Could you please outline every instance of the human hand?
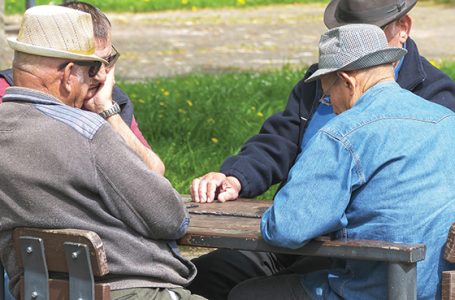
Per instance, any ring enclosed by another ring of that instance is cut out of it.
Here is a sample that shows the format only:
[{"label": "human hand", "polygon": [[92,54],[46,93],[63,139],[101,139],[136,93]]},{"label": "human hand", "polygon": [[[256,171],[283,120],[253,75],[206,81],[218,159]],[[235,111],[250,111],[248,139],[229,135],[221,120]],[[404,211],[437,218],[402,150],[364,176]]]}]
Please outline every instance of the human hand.
[{"label": "human hand", "polygon": [[190,187],[190,191],[192,198],[194,202],[205,203],[209,203],[213,202],[217,198],[219,202],[223,202],[237,199],[239,195],[241,188],[241,184],[239,180],[235,177],[231,176],[226,177],[224,174],[217,172],[210,172],[203,176],[198,178],[194,179]]},{"label": "human hand", "polygon": [[104,80],[101,80],[93,87],[90,89],[96,89],[96,91],[92,92],[90,97],[84,101],[84,109],[97,113],[100,113],[110,108],[113,102],[112,98],[112,94],[113,88],[115,84],[115,65],[105,75]]}]

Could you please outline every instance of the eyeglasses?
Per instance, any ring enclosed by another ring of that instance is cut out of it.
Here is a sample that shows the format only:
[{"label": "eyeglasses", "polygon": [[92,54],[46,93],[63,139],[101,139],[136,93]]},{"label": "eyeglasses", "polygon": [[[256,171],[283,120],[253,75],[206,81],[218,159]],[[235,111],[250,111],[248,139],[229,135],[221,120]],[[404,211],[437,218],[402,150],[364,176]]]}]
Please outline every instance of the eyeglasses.
[{"label": "eyeglasses", "polygon": [[58,68],[59,71],[63,70],[68,64],[72,62],[73,63],[80,66],[89,66],[89,68],[88,73],[90,78],[92,78],[96,76],[100,69],[102,65],[102,62],[98,61],[67,61],[69,62],[62,63]]},{"label": "eyeglasses", "polygon": [[325,105],[330,106],[332,105],[331,102],[330,94],[329,93],[332,88],[336,83],[338,81],[339,77],[337,76],[333,83],[330,86],[320,99],[319,102]]},{"label": "eyeglasses", "polygon": [[104,67],[108,70],[110,70],[115,64],[116,63],[120,56],[120,54],[114,46],[113,44],[112,47],[112,51],[110,55],[104,59],[109,63]]}]

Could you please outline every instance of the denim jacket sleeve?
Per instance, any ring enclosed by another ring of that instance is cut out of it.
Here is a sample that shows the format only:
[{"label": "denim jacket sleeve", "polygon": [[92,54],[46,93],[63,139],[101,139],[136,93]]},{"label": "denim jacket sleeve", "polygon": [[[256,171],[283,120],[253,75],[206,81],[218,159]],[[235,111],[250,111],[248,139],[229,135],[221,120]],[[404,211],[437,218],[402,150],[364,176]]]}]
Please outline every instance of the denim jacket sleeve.
[{"label": "denim jacket sleeve", "polygon": [[303,246],[309,239],[342,229],[348,224],[345,212],[351,198],[351,191],[363,182],[363,177],[358,161],[354,157],[348,144],[320,130],[299,155],[295,164],[292,168],[287,182],[275,197],[273,205],[262,215],[261,230],[264,240],[273,245],[290,248],[297,248]]},{"label": "denim jacket sleeve", "polygon": [[300,148],[300,140],[306,123],[310,116],[312,108],[317,92],[317,83],[314,82],[307,84],[302,81],[308,77],[317,69],[317,65],[313,65],[308,70],[304,77],[293,89],[289,97],[285,110],[273,115],[265,121],[259,133],[248,140],[242,147],[238,154],[227,158],[221,166],[221,172],[229,176],[234,176],[240,180],[242,186],[241,197],[254,197],[264,192],[272,185],[286,180],[289,170],[293,164]]}]

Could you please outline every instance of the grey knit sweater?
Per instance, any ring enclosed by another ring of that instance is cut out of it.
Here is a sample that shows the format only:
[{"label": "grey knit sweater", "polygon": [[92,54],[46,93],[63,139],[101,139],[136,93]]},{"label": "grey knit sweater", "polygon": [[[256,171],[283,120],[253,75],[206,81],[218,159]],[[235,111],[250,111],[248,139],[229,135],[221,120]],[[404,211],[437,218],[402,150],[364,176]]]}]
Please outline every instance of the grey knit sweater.
[{"label": "grey knit sweater", "polygon": [[16,227],[61,228],[75,228],[96,231],[104,243],[111,276],[111,288],[186,286],[196,274],[194,264],[179,255],[175,240],[183,235],[189,223],[188,215],[178,194],[164,177],[148,170],[143,162],[123,141],[103,119],[96,114],[67,106],[46,94],[28,89],[15,87],[8,89],[0,106],[0,257],[11,279],[11,287],[16,285],[20,274],[12,247],[11,232]]}]

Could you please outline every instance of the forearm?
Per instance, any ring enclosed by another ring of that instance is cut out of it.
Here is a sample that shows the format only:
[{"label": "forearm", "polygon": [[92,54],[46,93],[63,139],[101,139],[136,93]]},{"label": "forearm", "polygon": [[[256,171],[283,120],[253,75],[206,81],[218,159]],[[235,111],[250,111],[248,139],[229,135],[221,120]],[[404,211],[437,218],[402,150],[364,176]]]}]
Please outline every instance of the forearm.
[{"label": "forearm", "polygon": [[131,130],[121,117],[117,114],[110,117],[106,120],[113,128],[116,133],[120,135],[127,145],[142,159],[149,169],[161,175],[164,175],[165,167],[159,156],[150,149],[144,146]]}]

